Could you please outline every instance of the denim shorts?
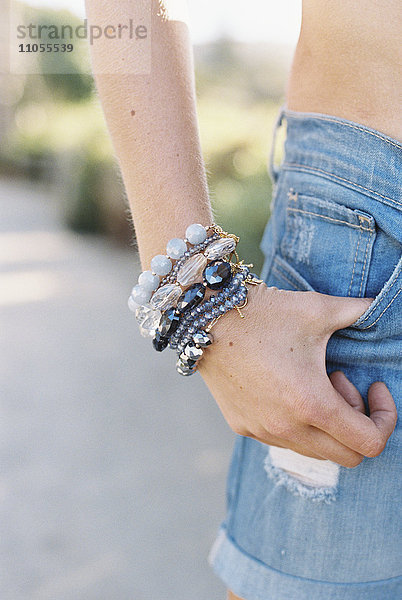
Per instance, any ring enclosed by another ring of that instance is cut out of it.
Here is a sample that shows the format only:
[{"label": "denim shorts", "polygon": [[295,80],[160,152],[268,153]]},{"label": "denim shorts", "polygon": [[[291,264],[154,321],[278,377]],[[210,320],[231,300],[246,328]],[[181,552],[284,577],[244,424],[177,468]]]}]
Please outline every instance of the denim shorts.
[{"label": "denim shorts", "polygon": [[[329,340],[326,359],[328,373],[340,369],[356,385],[366,402],[368,386],[378,379],[386,383],[400,411],[402,391],[402,144],[377,131],[347,120],[322,114],[282,110],[276,127],[286,126],[285,156],[279,168],[271,167],[274,188],[271,216],[260,244],[265,258],[262,276],[268,285],[295,291],[312,290],[330,295],[375,298],[366,312],[350,326],[336,332]],[[308,458],[286,449],[280,449],[237,434],[227,478],[227,510],[208,557],[209,564],[229,589],[246,600],[395,600],[402,597],[402,428],[399,420],[381,456],[365,459],[357,468],[349,469],[331,462]]]}]

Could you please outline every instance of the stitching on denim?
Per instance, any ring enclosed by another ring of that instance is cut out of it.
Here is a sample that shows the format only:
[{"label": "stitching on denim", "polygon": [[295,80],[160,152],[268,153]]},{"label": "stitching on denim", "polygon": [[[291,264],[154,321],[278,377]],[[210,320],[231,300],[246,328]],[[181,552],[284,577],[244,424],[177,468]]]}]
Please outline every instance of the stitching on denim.
[{"label": "stitching on denim", "polygon": [[365,257],[363,267],[361,281],[358,296],[361,297],[362,289],[365,273],[368,255],[368,250],[371,243],[372,233],[372,231],[370,231],[369,237],[368,237],[366,245]]},{"label": "stitching on denim", "polygon": [[[395,274],[395,278],[391,285],[390,285],[388,289],[383,296],[378,299],[377,305],[373,307],[372,305],[370,306],[368,310],[370,311],[368,315],[359,323],[359,325],[363,323],[369,319],[374,311],[378,306],[378,304],[383,301],[391,290],[395,283],[397,282],[399,274],[401,270],[401,268],[399,268],[397,272]],[[365,327],[361,329],[366,329],[366,327]]]},{"label": "stitching on denim", "polygon": [[296,163],[291,163],[285,162],[283,164],[283,168],[290,167],[296,167],[301,168],[312,171],[316,171],[334,178],[340,180],[362,189],[378,196],[398,205],[402,206],[402,202],[396,200],[379,193],[371,189],[352,181],[345,178],[340,177],[334,174],[318,168]]},{"label": "stitching on denim", "polygon": [[397,297],[402,290],[402,288],[401,287],[385,308],[380,314],[374,322],[367,326],[360,329],[368,329],[374,326],[386,311],[391,305]]},{"label": "stitching on denim", "polygon": [[335,222],[344,224],[357,229],[362,230],[368,231],[372,231],[373,230],[360,226],[362,225],[357,225],[344,220],[338,219],[310,211],[308,211],[291,207],[288,207],[287,211],[292,211],[319,217],[325,219]]},{"label": "stitching on denim", "polygon": [[362,228],[360,228],[359,236],[358,241],[356,248],[355,254],[353,267],[351,279],[348,291],[347,296],[350,296],[351,291],[353,282],[356,265],[358,253],[360,242],[362,235]]},{"label": "stitching on denim", "polygon": [[272,268],[272,272],[273,272],[278,276],[283,279],[288,283],[298,290],[301,291],[306,291],[294,282],[287,278],[277,267],[273,266]]},{"label": "stitching on denim", "polygon": [[[339,124],[344,125],[348,127],[362,132],[371,135],[388,143],[399,149],[402,149],[402,145],[387,138],[379,134],[362,127],[348,123],[344,121],[322,117],[315,113],[306,113],[313,116],[310,117],[317,119],[327,122],[333,122]],[[298,115],[290,111],[284,111],[284,114],[290,116],[290,118],[294,118],[301,119],[306,118],[305,115]]]},{"label": "stitching on denim", "polygon": [[[397,281],[398,279],[397,275],[399,275],[400,269],[399,269],[397,274],[396,275],[394,280],[382,298],[379,298],[378,304],[377,305],[384,300],[391,290],[394,285]],[[363,323],[368,319],[369,319],[373,311],[370,311],[370,313],[360,322]],[[369,309],[370,310],[370,306]]]}]

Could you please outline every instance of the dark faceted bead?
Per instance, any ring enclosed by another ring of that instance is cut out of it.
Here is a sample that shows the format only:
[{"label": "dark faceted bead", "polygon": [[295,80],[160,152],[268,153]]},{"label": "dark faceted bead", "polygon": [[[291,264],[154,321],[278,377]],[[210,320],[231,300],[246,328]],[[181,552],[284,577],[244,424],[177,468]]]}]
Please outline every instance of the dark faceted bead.
[{"label": "dark faceted bead", "polygon": [[231,267],[230,263],[225,261],[219,260],[211,261],[204,270],[203,275],[204,280],[207,286],[211,289],[215,290],[220,289],[227,285],[232,280],[232,274]]},{"label": "dark faceted bead", "polygon": [[167,338],[163,336],[158,332],[156,332],[156,334],[152,342],[154,349],[159,352],[163,351],[167,346],[168,344],[168,338]]},{"label": "dark faceted bead", "polygon": [[180,320],[180,315],[176,313],[176,309],[172,308],[164,312],[161,317],[158,328],[158,331],[161,336],[168,338],[173,334],[174,334],[178,327]]},{"label": "dark faceted bead", "polygon": [[205,294],[205,287],[200,283],[196,283],[188,288],[179,298],[177,304],[177,309],[181,314],[195,307],[202,302]]}]

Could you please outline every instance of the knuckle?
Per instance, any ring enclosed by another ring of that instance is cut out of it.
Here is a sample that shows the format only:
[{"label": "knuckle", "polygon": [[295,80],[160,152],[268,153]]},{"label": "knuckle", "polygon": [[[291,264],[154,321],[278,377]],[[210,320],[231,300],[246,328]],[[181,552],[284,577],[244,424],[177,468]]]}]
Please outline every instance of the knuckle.
[{"label": "knuckle", "polygon": [[285,439],[290,439],[294,436],[295,428],[293,424],[287,421],[276,421],[270,423],[268,429],[270,434],[274,435],[273,436]]},{"label": "knuckle", "polygon": [[324,404],[314,402],[310,399],[301,400],[298,404],[298,414],[301,419],[305,422],[312,425],[318,425],[325,421],[327,417],[327,410]]},{"label": "knuckle", "polygon": [[252,429],[253,436],[257,439],[261,439],[266,440],[269,435],[267,429],[261,426],[257,426]]},{"label": "knuckle", "polygon": [[249,436],[249,432],[243,423],[237,421],[233,421],[228,423],[233,432],[239,435],[245,436]]},{"label": "knuckle", "polygon": [[362,444],[362,452],[365,456],[370,457],[375,457],[380,455],[384,449],[386,444],[386,440],[385,440],[379,436],[371,438]]}]

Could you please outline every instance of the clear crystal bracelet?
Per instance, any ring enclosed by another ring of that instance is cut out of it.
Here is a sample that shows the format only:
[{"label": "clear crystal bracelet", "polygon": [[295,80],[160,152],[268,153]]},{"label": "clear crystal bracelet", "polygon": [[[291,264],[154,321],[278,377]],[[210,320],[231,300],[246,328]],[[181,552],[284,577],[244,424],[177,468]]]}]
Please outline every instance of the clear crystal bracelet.
[{"label": "clear crystal bracelet", "polygon": [[[186,229],[186,239],[174,238],[169,241],[166,248],[166,255],[156,255],[151,262],[151,270],[142,272],[138,278],[138,284],[133,288],[128,301],[129,308],[135,313],[142,306],[156,310],[163,311],[170,307],[175,306],[182,292],[182,287],[186,287],[198,279],[209,260],[214,260],[234,252],[238,241],[238,237],[226,233],[218,226],[214,224],[207,227],[197,224],[192,224]],[[152,327],[148,335],[149,326],[140,331],[146,337],[153,337]],[[141,316],[152,316],[149,311],[141,311]],[[173,267],[172,260],[177,261]],[[163,277],[162,282],[159,277]]]},{"label": "clear crystal bracelet", "polygon": [[[245,284],[257,285],[263,281],[249,271],[249,265],[244,265],[236,253],[236,248],[239,238],[222,230],[220,226],[213,224],[207,227],[194,223],[186,229],[186,239],[174,238],[168,242],[165,255],[156,255],[151,262],[151,271],[145,271],[140,274],[137,285],[133,289],[128,301],[128,306],[135,314],[142,336],[152,338],[154,348],[158,351],[162,351],[169,346],[174,349],[178,349],[177,371],[183,375],[190,375],[197,369],[196,363],[203,355],[202,348],[213,343],[209,331],[219,317],[232,308],[238,309],[247,302],[247,289]],[[204,298],[209,291],[220,290],[217,294]],[[231,262],[233,255],[237,262]]]}]

